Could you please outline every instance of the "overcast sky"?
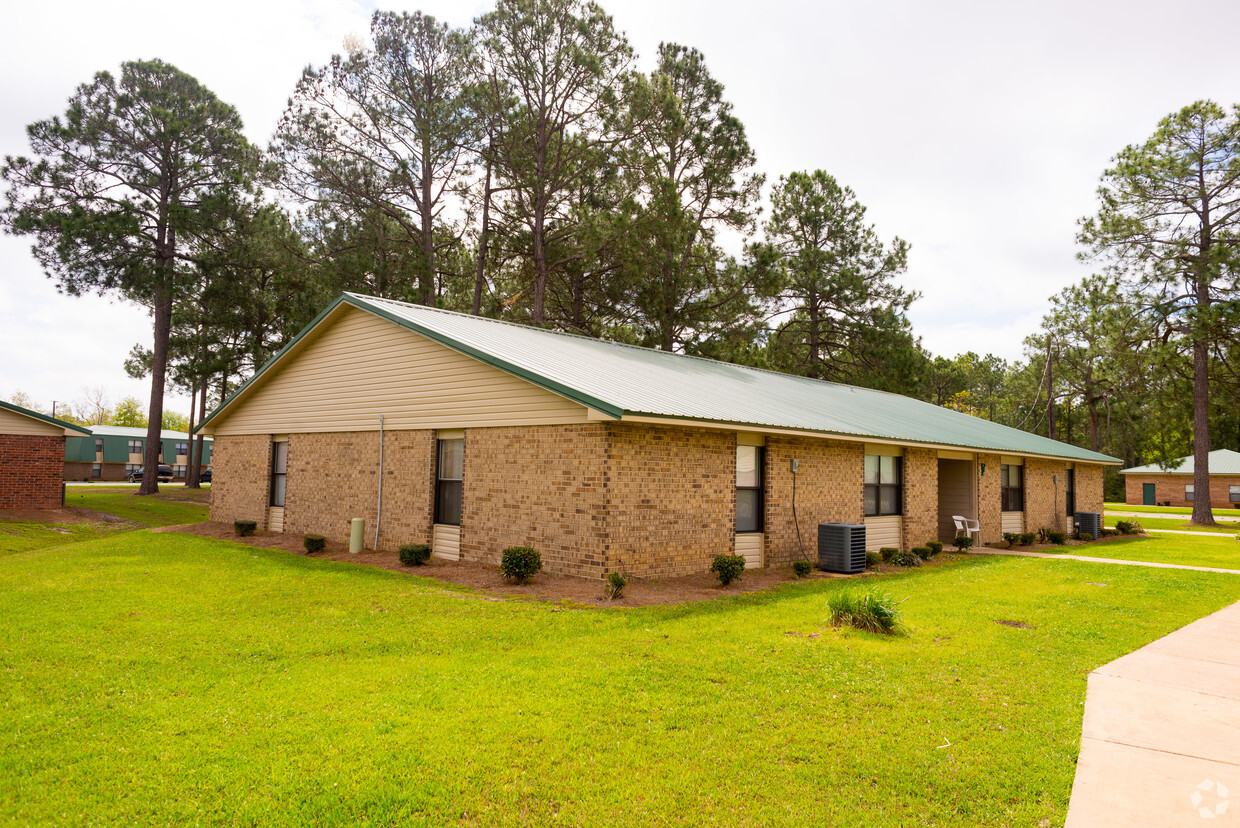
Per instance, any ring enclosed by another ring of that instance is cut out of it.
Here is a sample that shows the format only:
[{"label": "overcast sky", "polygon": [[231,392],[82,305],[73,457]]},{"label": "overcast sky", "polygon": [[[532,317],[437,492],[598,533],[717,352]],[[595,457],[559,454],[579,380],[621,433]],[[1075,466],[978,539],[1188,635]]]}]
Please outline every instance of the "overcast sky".
[{"label": "overcast sky", "polygon": [[[1148,138],[1162,116],[1205,97],[1229,106],[1240,101],[1240,62],[1234,57],[1240,2],[924,2],[733,2],[726,0],[608,0],[603,4],[636,48],[642,69],[650,69],[658,42],[674,41],[700,48],[746,128],[769,184],[788,171],[821,168],[854,189],[883,239],[898,235],[912,244],[906,286],[923,294],[910,313],[915,332],[932,353],[950,355],[968,350],[1018,359],[1022,339],[1036,328],[1051,295],[1090,272],[1076,260],[1075,221],[1095,209],[1094,190],[1110,158],[1124,146]],[[24,125],[62,112],[74,88],[100,70],[117,71],[122,60],[160,58],[191,74],[240,111],[249,139],[264,147],[303,66],[324,63],[350,33],[365,34],[372,3],[324,0],[187,3],[65,2],[5,3],[0,16],[0,155],[28,153]],[[129,393],[146,402],[148,385],[125,377],[121,363],[134,343],[150,344],[150,321],[145,311],[114,299],[61,297],[29,253],[29,239],[0,236],[0,400],[21,389],[42,404],[83,397],[83,388],[103,386],[114,400]],[[491,6],[490,2],[433,0],[412,6],[461,27]]]}]

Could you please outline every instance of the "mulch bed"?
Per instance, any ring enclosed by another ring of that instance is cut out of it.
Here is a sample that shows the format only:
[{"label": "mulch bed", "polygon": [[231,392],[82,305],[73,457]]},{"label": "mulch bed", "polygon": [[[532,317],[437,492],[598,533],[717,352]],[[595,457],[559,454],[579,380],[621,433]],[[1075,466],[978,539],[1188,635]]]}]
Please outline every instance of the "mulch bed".
[{"label": "mulch bed", "polygon": [[[402,565],[395,551],[366,551],[350,555],[346,544],[328,541],[325,550],[311,555],[304,551],[301,535],[259,531],[248,537],[238,537],[230,523],[207,522],[153,530],[185,533],[248,544],[256,547],[278,549],[304,556],[380,568],[399,573],[430,578],[483,591],[494,596],[526,598],[551,602],[563,602],[602,607],[635,607],[705,600],[772,589],[797,580],[790,565],[747,571],[740,580],[725,588],[720,585],[715,575],[704,573],[664,579],[632,578],[621,599],[613,601],[603,595],[604,581],[542,572],[523,585],[508,582],[499,574],[497,566],[468,561],[450,561],[432,557],[428,563],[419,567]],[[804,581],[854,577],[814,571]],[[883,565],[866,573],[908,571],[898,567]],[[942,555],[925,563],[931,567],[951,560],[954,556]]]}]

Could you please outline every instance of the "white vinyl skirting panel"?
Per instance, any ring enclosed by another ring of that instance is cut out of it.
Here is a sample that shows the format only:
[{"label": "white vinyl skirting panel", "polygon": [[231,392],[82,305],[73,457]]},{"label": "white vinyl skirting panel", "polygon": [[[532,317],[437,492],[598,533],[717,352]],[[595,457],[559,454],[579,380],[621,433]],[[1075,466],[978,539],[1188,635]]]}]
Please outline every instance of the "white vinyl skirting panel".
[{"label": "white vinyl skirting panel", "polygon": [[896,516],[867,517],[863,520],[866,527],[866,551],[877,550],[884,547],[901,548],[902,516]]},{"label": "white vinyl skirting panel", "polygon": [[1023,512],[1016,511],[1014,512],[1001,512],[1001,533],[1024,533],[1024,527]]},{"label": "white vinyl skirting panel", "polygon": [[754,569],[763,567],[764,537],[763,533],[738,533],[735,537],[735,554],[745,557],[746,569]]},{"label": "white vinyl skirting panel", "polygon": [[434,555],[451,560],[460,560],[460,526],[434,524],[433,529],[432,550]]}]

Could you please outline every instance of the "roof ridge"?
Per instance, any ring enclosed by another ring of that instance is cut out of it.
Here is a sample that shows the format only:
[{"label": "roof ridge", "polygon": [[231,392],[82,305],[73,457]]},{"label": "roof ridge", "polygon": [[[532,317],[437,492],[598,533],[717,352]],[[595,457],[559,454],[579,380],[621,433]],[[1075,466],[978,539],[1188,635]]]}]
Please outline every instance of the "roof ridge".
[{"label": "roof ridge", "polygon": [[542,327],[431,306],[346,291],[346,295],[363,300],[397,305],[421,312],[426,311],[457,317],[480,320],[532,331],[581,340],[590,343],[602,343],[617,347],[633,349],[642,352],[694,360],[787,378],[852,390],[905,397],[890,391],[783,372],[772,369],[746,365],[702,356],[659,349],[566,331]]}]

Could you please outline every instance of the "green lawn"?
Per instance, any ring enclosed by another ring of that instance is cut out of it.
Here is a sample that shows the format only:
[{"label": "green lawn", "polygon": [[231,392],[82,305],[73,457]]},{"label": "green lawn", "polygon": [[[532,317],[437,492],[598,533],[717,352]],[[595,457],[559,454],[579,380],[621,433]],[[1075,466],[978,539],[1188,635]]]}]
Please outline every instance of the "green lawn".
[{"label": "green lawn", "polygon": [[1240,570],[1240,542],[1236,541],[1233,534],[1212,536],[1158,535],[1123,537],[1101,543],[1075,546],[1062,550],[1070,554],[1127,560],[1159,562]]},{"label": "green lawn", "polygon": [[1240,598],[1240,577],[1040,559],[965,557],[957,564],[883,577],[877,582],[901,599],[911,633],[897,640],[823,627],[826,597],[841,581],[808,581],[765,593],[674,607],[602,612],[527,601],[502,601],[408,576],[185,535],[142,532],[0,558],[0,819],[16,823],[281,824],[1030,826],[1063,823],[1072,782],[1088,671]]},{"label": "green lawn", "polygon": [[[1109,502],[1104,504],[1105,512],[1125,512],[1176,515],[1192,515],[1192,507],[1173,507],[1134,505],[1123,503]],[[1240,509],[1232,508],[1221,508],[1215,505],[1212,510],[1214,517],[1240,517]]]},{"label": "green lawn", "polygon": [[1181,517],[1151,517],[1143,516],[1138,518],[1126,517],[1115,517],[1108,515],[1104,518],[1104,525],[1108,527],[1114,527],[1118,521],[1136,521],[1147,531],[1167,530],[1201,532],[1225,534],[1231,536],[1240,535],[1240,523],[1232,522],[1222,522],[1214,526],[1201,526],[1186,521]]},{"label": "green lawn", "polygon": [[138,497],[134,487],[68,487],[65,506],[90,509],[106,515],[106,519],[81,522],[48,523],[28,521],[0,520],[0,557],[8,554],[101,538],[136,529],[201,522],[207,519],[208,508],[205,500],[188,500],[184,498],[205,498],[209,489],[196,493],[181,486],[163,486],[158,495]]}]

